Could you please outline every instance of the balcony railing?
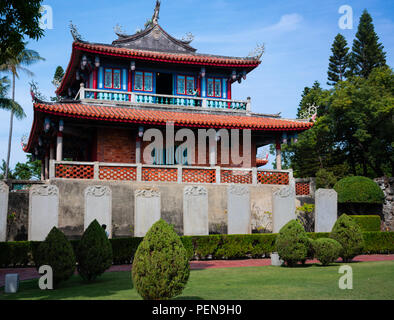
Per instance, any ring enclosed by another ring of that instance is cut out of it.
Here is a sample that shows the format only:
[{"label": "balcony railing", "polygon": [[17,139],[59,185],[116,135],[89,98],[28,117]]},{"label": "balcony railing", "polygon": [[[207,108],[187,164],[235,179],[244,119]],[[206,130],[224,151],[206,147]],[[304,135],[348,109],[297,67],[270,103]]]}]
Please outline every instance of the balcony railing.
[{"label": "balcony railing", "polygon": [[57,161],[50,160],[50,178],[99,180],[116,181],[157,182],[188,183],[227,184],[240,184],[261,185],[265,184],[278,185],[288,185],[292,177],[292,170],[260,170],[256,168],[225,168],[216,166],[212,167],[188,166],[131,164],[117,163],[83,162]]},{"label": "balcony railing", "polygon": [[103,101],[117,103],[122,103],[144,105],[157,105],[181,107],[218,109],[223,110],[250,112],[251,102],[250,98],[246,101],[210,98],[204,98],[193,96],[178,96],[150,93],[117,91],[109,90],[85,88],[83,83],[76,97],[76,99],[88,101]]}]

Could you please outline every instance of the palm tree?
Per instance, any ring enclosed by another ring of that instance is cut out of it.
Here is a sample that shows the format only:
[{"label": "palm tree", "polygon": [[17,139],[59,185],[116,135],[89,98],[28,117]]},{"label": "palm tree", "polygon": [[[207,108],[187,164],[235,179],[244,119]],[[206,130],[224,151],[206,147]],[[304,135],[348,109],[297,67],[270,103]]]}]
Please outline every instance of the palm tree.
[{"label": "palm tree", "polygon": [[[0,71],[12,73],[12,99],[11,99],[13,107],[8,109],[11,110],[10,123],[9,136],[7,156],[6,165],[5,179],[9,178],[8,177],[11,147],[13,124],[13,119],[14,115],[18,117],[15,101],[15,82],[17,77],[19,80],[19,73],[23,72],[31,76],[35,75],[25,67],[44,59],[36,51],[27,49],[24,47],[22,51],[16,52],[7,51],[7,59],[5,63],[0,66]],[[21,110],[24,116],[25,116],[22,107]],[[21,116],[21,113],[18,114]]]}]

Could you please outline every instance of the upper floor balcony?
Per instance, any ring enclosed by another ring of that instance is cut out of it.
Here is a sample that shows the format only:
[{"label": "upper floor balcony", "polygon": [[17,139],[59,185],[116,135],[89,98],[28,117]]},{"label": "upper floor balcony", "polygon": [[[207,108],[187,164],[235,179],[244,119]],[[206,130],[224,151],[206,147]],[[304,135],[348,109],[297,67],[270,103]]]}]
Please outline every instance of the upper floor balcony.
[{"label": "upper floor balcony", "polygon": [[87,103],[102,102],[113,104],[137,105],[173,107],[192,108],[205,109],[210,110],[214,109],[226,111],[245,113],[250,112],[251,108],[251,99],[248,97],[246,101],[238,100],[220,99],[208,97],[188,96],[180,96],[161,94],[142,92],[124,91],[120,91],[86,88],[82,82],[80,89],[75,98],[76,100],[80,100]]}]

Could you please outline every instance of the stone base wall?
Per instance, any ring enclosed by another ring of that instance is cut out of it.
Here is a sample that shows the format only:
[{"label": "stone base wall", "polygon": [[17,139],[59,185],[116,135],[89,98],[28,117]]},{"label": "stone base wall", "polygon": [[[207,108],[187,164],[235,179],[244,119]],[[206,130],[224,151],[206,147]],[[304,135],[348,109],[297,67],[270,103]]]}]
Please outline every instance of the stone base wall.
[{"label": "stone base wall", "polygon": [[382,228],[383,230],[394,231],[394,177],[384,177],[375,179],[374,180],[384,192],[385,198],[383,205],[383,214],[384,220]]},{"label": "stone base wall", "polygon": [[[161,196],[161,218],[174,226],[177,233],[183,236],[183,201],[184,189],[188,184],[165,183],[105,181],[95,181],[67,179],[55,179],[49,181],[49,184],[58,186],[59,192],[59,228],[71,239],[77,239],[82,235],[84,228],[84,192],[87,187],[95,185],[106,186],[110,188],[112,193],[112,237],[129,237],[134,236],[134,230],[135,190],[148,187],[152,187],[158,190]],[[203,184],[208,193],[208,226],[210,234],[226,234],[228,223],[228,184],[215,185]],[[249,186],[252,232],[261,232],[267,217],[271,220],[272,210],[272,193],[282,187],[278,185]],[[17,211],[22,220],[15,228],[19,230],[23,226],[28,231],[28,205],[29,193],[25,192],[20,194],[14,192],[10,198],[9,212]],[[8,240],[14,240],[17,232],[13,231]]]}]

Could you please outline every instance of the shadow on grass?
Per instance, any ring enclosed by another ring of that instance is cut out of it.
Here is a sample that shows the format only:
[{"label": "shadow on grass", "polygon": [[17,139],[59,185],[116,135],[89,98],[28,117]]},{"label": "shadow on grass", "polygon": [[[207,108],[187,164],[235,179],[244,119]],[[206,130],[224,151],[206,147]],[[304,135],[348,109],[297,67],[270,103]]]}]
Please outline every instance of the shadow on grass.
[{"label": "shadow on grass", "polygon": [[88,282],[84,280],[78,275],[74,275],[68,280],[59,284],[59,286],[53,290],[40,290],[38,286],[38,279],[22,281],[20,284],[19,292],[15,294],[6,294],[0,295],[0,299],[13,300],[25,299],[44,300],[79,299],[98,299],[102,297],[110,298],[114,295],[122,291],[129,291],[133,289],[133,284],[130,272],[108,272],[110,273],[105,273],[92,282]]}]

